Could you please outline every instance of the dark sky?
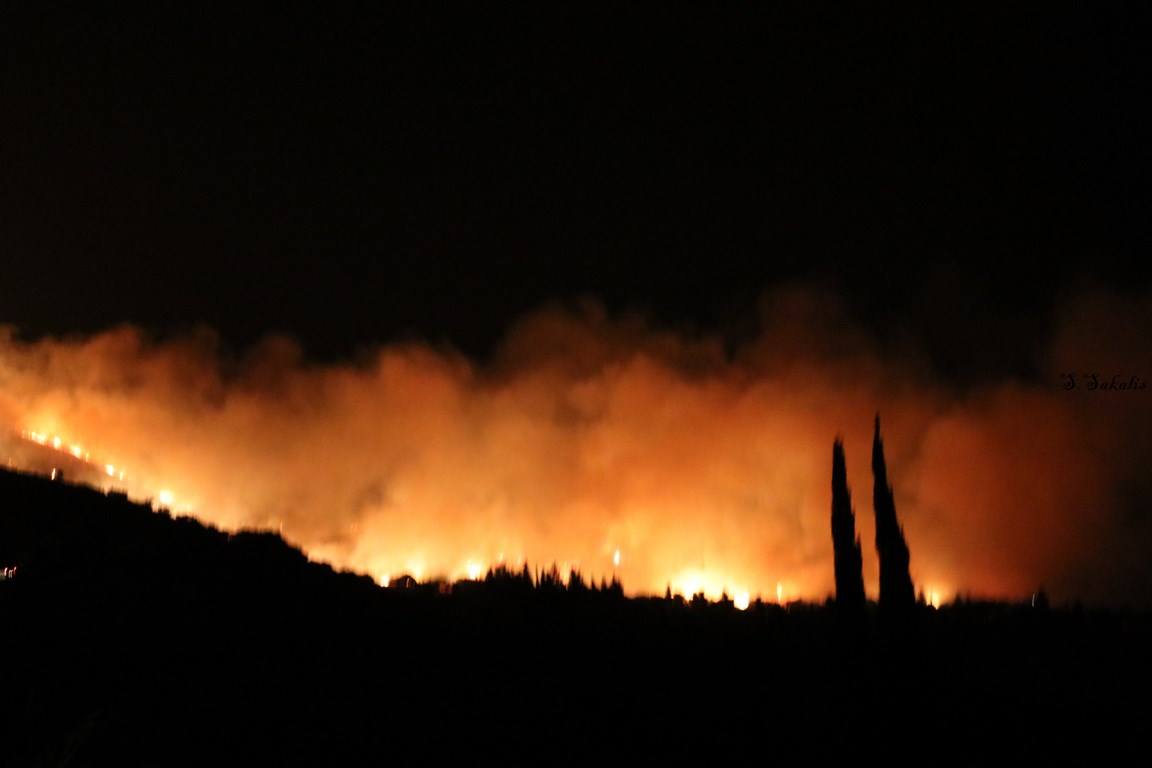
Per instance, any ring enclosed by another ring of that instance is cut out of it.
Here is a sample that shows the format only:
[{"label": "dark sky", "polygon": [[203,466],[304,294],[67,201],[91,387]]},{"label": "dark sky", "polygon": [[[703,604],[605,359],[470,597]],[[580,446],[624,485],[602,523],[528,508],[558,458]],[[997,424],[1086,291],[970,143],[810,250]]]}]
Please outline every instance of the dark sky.
[{"label": "dark sky", "polygon": [[671,327],[740,336],[754,325],[757,299],[765,289],[792,279],[831,286],[882,340],[913,326],[940,370],[961,378],[1028,369],[1026,350],[1043,333],[1051,309],[1087,283],[1130,292],[1147,290],[1149,127],[1147,115],[1149,12],[1144,4],[1070,4],[1066,7],[921,8],[871,3],[867,13],[813,3],[733,3],[703,11],[672,4],[512,4],[372,3],[336,13],[329,5],[272,14],[158,3],[144,15],[113,17],[46,9],[0,18],[0,168],[0,319],[29,334],[84,332],[128,320],[165,334],[208,323],[239,347],[269,332],[290,332],[317,358],[342,357],[368,344],[415,336],[483,355],[517,317],[545,302],[592,294],[613,309],[636,308]]}]

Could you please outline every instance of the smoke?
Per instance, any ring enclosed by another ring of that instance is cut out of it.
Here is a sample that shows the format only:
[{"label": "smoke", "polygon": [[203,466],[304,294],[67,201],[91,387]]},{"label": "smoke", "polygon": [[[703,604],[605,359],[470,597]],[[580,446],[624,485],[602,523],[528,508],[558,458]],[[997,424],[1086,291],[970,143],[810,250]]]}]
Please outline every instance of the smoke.
[{"label": "smoke", "polygon": [[921,357],[884,351],[854,325],[830,295],[794,288],[765,298],[760,336],[735,350],[716,338],[665,332],[634,316],[610,317],[594,303],[544,308],[516,323],[493,358],[480,365],[448,349],[413,343],[383,346],[346,365],[312,365],[292,339],[271,337],[239,359],[224,355],[212,331],[162,341],[128,325],[86,338],[21,340],[13,328],[0,329],[0,423],[82,443],[94,460],[126,468],[125,485],[138,497],[170,493],[176,507],[224,528],[256,527],[277,530],[313,557],[374,574],[460,577],[498,562],[571,567],[596,577],[617,572],[629,592],[704,591],[820,598],[833,590],[830,514],[831,440],[843,435],[869,594],[877,593],[869,468],[872,416],[881,411],[890,472],[918,587],[941,595],[1024,596],[1043,583],[1056,598],[1138,603],[1148,591],[1150,390],[1063,390],[1063,373],[1149,377],[1152,302],[1097,293],[1081,297],[1056,319],[1052,337],[1037,347],[1038,381],[1007,380],[961,389],[935,379]]}]

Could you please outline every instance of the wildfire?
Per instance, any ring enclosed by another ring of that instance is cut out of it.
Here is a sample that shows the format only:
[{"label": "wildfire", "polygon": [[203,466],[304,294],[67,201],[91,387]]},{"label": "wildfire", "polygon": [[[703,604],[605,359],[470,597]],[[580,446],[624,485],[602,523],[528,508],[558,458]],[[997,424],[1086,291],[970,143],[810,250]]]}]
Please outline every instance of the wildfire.
[{"label": "wildfire", "polygon": [[[92,463],[92,454],[82,444],[65,440],[60,434],[50,434],[46,431],[23,430],[19,433],[26,440],[70,456],[75,459],[88,464]],[[117,471],[115,466],[111,463],[102,465],[104,472],[107,476],[124,480],[125,474],[124,470]]]},{"label": "wildfire", "polygon": [[[1148,431],[1147,399],[1111,397],[1101,413],[1039,381],[989,380],[977,388],[941,386],[927,367],[872,339],[822,293],[801,287],[765,296],[760,332],[733,346],[720,337],[660,329],[642,317],[616,316],[599,306],[546,308],[522,317],[484,360],[418,341],[380,344],[349,362],[313,362],[291,338],[268,338],[238,357],[220,354],[212,332],[162,339],[129,325],[84,337],[28,339],[0,326],[0,420],[27,431],[0,462],[41,473],[185,510],[224,530],[276,530],[310,557],[359,572],[418,578],[467,577],[468,566],[527,561],[536,571],[567,561],[586,577],[617,576],[630,594],[749,595],[767,601],[822,600],[835,589],[829,531],[829,444],[840,433],[848,451],[847,484],[857,502],[858,537],[870,543],[875,532],[867,500],[874,481],[867,458],[874,410],[881,409],[892,426],[891,475],[915,573],[925,576],[924,603],[946,603],[958,589],[997,596],[1026,594],[1042,582],[1059,590],[1101,570],[1106,544],[1138,536],[1114,489],[1142,486],[1148,456],[1126,449]],[[1146,326],[1149,303],[1086,299],[1082,306],[1058,324],[1044,359],[1085,359],[1097,353],[1139,362],[1142,338],[1098,329]],[[864,545],[861,556],[866,593],[876,595],[879,572],[875,547]],[[1122,548],[1114,573],[1138,572],[1138,549]],[[1114,594],[1093,577],[1084,598],[1107,600]],[[1083,509],[1101,508],[1100,518],[1086,523]]]},{"label": "wildfire", "polygon": [[[81,443],[69,440],[63,435],[41,430],[24,430],[20,433],[25,439],[90,465],[94,475],[133,487],[133,497],[140,500],[153,499],[157,509],[177,509],[191,512],[191,506],[178,507],[177,495],[170,486],[150,490],[134,482],[125,483],[130,477],[123,467],[110,461],[98,464],[91,463],[92,452]],[[476,581],[482,579],[489,568],[488,563],[504,566],[507,562],[506,552],[500,550],[487,560],[479,557],[469,557],[456,569],[446,572],[430,568],[426,554],[413,554],[399,561],[383,562],[373,569],[379,586],[388,587],[399,572],[420,582],[426,577]],[[669,584],[675,593],[687,598],[701,596],[710,601],[718,601],[731,593],[734,608],[744,611],[751,605],[751,591],[734,585],[734,580],[715,568],[691,568],[683,570]],[[599,575],[603,577],[620,569],[624,561],[622,547],[612,547],[606,562],[597,567],[593,562],[591,570],[583,575],[594,579]],[[570,584],[574,573],[582,569],[579,560],[562,560],[554,567],[562,584]],[[309,555],[316,560],[339,563],[340,558],[336,553],[325,554],[323,548],[317,547]],[[522,567],[528,559],[521,554],[514,559],[518,567]],[[50,475],[55,480],[60,470],[53,468]],[[777,584],[777,600],[781,600],[781,585]],[[275,528],[282,531],[282,522],[276,522]],[[546,568],[543,560],[538,567]]]},{"label": "wildfire", "polygon": [[[26,440],[56,452],[79,463],[71,466],[89,467],[93,477],[98,475],[107,479],[101,485],[90,479],[88,484],[97,484],[105,490],[115,490],[134,491],[133,498],[142,501],[154,497],[158,506],[188,512],[194,510],[191,504],[178,505],[176,494],[170,489],[162,488],[154,493],[131,482],[129,474],[123,467],[111,462],[99,463],[93,461],[92,452],[81,443],[71,441],[58,434],[46,431],[24,429],[19,434]],[[59,466],[55,466],[46,472],[50,479],[55,480],[62,475],[71,482],[84,482],[84,478],[73,477]],[[116,481],[116,486],[107,481]]]},{"label": "wildfire", "polygon": [[[46,430],[23,430],[20,434],[29,441],[61,455],[61,463],[43,472],[55,480],[63,471],[63,477],[72,482],[88,482],[108,490],[112,480],[139,501],[153,500],[155,508],[187,512],[194,511],[190,504],[178,504],[178,494],[170,487],[148,487],[128,474],[122,466],[111,461],[92,463],[92,451],[81,442],[70,440],[67,436]],[[364,565],[381,587],[389,587],[400,574],[422,582],[425,578],[475,581],[483,579],[490,566],[505,567],[512,561],[518,570],[530,561],[522,550],[510,559],[502,547],[486,558],[481,550],[460,561],[456,568],[442,568],[446,553],[442,542],[424,539],[406,555],[395,559],[377,558]],[[667,583],[671,592],[685,598],[703,598],[710,601],[720,601],[730,595],[732,607],[741,611],[748,610],[753,600],[753,590],[748,587],[749,581],[733,577],[733,573],[714,566],[693,566],[679,571]],[[574,559],[562,560],[554,567],[559,580],[567,586],[576,572],[593,579],[616,574],[624,562],[623,547],[611,545],[593,562]],[[303,547],[312,559],[348,567],[347,556],[338,550],[326,551],[324,547],[308,547]],[[936,609],[944,600],[945,591],[937,584],[924,588],[923,601]],[[795,594],[793,586],[780,579],[775,582],[774,595],[776,603],[782,605]],[[86,479],[69,469],[68,459],[79,462],[92,469]],[[645,552],[639,551],[632,554],[630,571],[645,560]],[[535,561],[540,573],[547,570],[547,558]],[[276,530],[283,532],[283,521],[277,520],[271,523]]]},{"label": "wildfire", "polygon": [[937,584],[929,586],[924,590],[923,595],[924,602],[929,606],[933,608],[939,608],[955,596],[955,591],[949,587],[945,586],[943,587]]},{"label": "wildfire", "polygon": [[673,593],[689,598],[701,595],[707,600],[716,601],[723,599],[724,595],[734,594],[733,603],[740,611],[745,609],[750,605],[751,597],[748,589],[733,586],[730,581],[719,572],[705,569],[689,569],[679,574],[670,584],[670,588]]}]

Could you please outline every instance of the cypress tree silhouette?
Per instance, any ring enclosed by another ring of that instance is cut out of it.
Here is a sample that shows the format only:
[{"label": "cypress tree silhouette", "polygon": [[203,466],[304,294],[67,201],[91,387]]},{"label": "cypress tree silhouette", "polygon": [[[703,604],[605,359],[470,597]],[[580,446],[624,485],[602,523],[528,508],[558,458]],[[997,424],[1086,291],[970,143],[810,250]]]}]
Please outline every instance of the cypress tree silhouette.
[{"label": "cypress tree silhouette", "polygon": [[903,533],[897,519],[892,489],[888,481],[880,429],[880,418],[876,414],[872,461],[874,480],[873,500],[875,517],[876,543],[880,564],[880,606],[882,611],[899,612],[911,610],[915,604],[915,595],[909,569],[910,555]]},{"label": "cypress tree silhouette", "polygon": [[866,604],[862,576],[862,562],[860,541],[855,529],[855,517],[846,477],[846,463],[842,442],[836,438],[833,447],[832,495],[831,523],[834,557],[834,565],[836,589],[836,603],[838,607],[851,610],[861,608]]}]

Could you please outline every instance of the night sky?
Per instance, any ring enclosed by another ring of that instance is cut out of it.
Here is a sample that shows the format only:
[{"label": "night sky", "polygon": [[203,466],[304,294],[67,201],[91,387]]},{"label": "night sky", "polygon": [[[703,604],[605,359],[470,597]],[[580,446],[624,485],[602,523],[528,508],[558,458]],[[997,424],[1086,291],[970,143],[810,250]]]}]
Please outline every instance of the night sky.
[{"label": "night sky", "polygon": [[485,357],[517,318],[548,303],[593,297],[613,311],[638,310],[660,326],[740,340],[756,330],[759,296],[776,285],[799,283],[833,291],[882,344],[911,336],[940,373],[962,381],[1036,372],[1032,350],[1063,301],[1086,285],[1132,294],[1147,290],[1149,130],[1147,115],[1149,13],[1140,5],[927,9],[895,5],[854,11],[819,3],[738,3],[707,9],[639,3],[561,4],[371,3],[336,11],[327,4],[271,14],[160,3],[138,15],[106,16],[61,9],[4,12],[0,156],[5,182],[0,193],[0,303],[3,319],[29,337],[97,331],[127,321],[164,336],[207,325],[240,350],[272,331],[293,336],[316,360],[344,359],[373,344],[415,338]]}]

